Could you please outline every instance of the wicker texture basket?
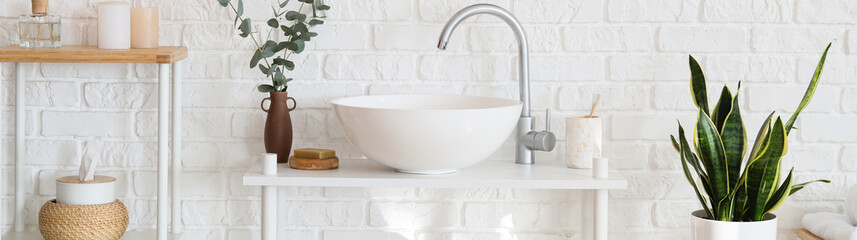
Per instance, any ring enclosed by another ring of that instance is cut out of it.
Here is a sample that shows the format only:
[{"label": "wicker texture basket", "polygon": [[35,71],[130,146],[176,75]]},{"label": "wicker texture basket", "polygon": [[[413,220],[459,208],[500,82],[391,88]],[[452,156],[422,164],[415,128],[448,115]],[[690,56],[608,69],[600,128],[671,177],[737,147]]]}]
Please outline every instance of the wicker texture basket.
[{"label": "wicker texture basket", "polygon": [[76,239],[99,240],[118,240],[125,232],[129,222],[128,212],[124,204],[118,200],[111,203],[92,205],[68,205],[56,203],[56,200],[50,200],[44,204],[39,213],[39,230],[42,236],[47,240],[67,240]]}]

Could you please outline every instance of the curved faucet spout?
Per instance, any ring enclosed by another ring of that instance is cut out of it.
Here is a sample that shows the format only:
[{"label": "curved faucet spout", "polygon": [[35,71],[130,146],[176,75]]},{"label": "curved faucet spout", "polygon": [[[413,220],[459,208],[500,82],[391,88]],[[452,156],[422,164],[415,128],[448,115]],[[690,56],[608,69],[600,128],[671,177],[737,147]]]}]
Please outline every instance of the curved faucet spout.
[{"label": "curved faucet spout", "polygon": [[508,24],[516,36],[518,48],[518,77],[520,81],[520,100],[523,104],[521,117],[530,117],[529,77],[528,70],[528,45],[526,35],[523,28],[518,20],[508,11],[498,6],[490,4],[475,4],[462,9],[452,16],[443,29],[439,38],[438,48],[442,50],[446,49],[450,37],[452,33],[461,22],[474,15],[483,14],[487,14],[495,16],[501,19]]},{"label": "curved faucet spout", "polygon": [[[556,139],[553,133],[546,131],[533,131],[534,126],[530,108],[530,86],[528,62],[528,45],[525,32],[518,20],[508,11],[495,5],[487,4],[476,4],[465,8],[456,13],[448,22],[443,29],[438,42],[438,48],[442,50],[446,49],[451,34],[460,23],[471,16],[479,14],[486,14],[498,17],[507,23],[516,36],[518,47],[518,72],[520,100],[523,104],[516,132],[516,163],[521,164],[534,164],[534,151],[552,151],[556,143]],[[547,119],[549,119],[549,110],[547,113]]]}]

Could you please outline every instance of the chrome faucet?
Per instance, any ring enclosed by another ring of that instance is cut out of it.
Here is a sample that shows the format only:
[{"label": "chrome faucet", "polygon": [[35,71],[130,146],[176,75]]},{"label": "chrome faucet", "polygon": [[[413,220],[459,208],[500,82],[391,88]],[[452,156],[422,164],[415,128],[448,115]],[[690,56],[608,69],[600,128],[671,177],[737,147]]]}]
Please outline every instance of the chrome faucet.
[{"label": "chrome faucet", "polygon": [[516,163],[521,164],[534,164],[534,151],[545,151],[549,152],[553,150],[556,144],[556,139],[554,134],[549,131],[550,121],[550,113],[549,108],[546,112],[546,131],[533,131],[534,127],[534,117],[531,116],[530,105],[530,91],[528,65],[528,44],[524,30],[519,22],[511,13],[504,9],[495,5],[489,4],[476,4],[467,7],[456,13],[448,22],[443,29],[439,39],[438,49],[445,50],[450,37],[454,29],[464,20],[471,16],[479,14],[488,14],[498,17],[508,24],[516,36],[518,45],[518,71],[520,99],[523,105],[516,132]]}]

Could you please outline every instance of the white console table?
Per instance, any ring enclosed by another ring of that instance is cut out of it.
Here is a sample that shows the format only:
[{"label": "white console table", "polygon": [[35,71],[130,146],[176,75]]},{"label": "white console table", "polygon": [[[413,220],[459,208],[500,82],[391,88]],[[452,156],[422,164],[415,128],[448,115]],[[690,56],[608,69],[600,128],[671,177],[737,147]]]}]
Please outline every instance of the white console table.
[{"label": "white console table", "polygon": [[[24,63],[145,63],[158,64],[159,89],[158,94],[158,137],[157,234],[152,234],[145,232],[130,232],[122,239],[153,239],[156,235],[158,240],[167,240],[169,208],[168,181],[172,191],[172,233],[177,234],[181,232],[181,205],[179,197],[178,176],[180,171],[181,161],[181,61],[187,57],[187,47],[162,47],[150,49],[106,50],[99,49],[94,46],[64,46],[60,48],[25,48],[13,45],[0,48],[0,62],[14,62],[16,67],[15,156],[15,183],[14,232],[2,237],[6,239],[38,239],[42,237],[36,232],[24,232],[23,214],[25,199],[23,184],[26,165],[25,152],[25,92]],[[169,139],[172,135],[172,176],[168,178],[169,160]],[[170,87],[170,75],[172,75],[172,108],[169,104]],[[172,123],[172,133],[169,132],[169,123]],[[170,121],[169,113],[172,109],[172,121]]]},{"label": "white console table", "polygon": [[262,186],[262,240],[276,240],[276,186],[352,187],[404,187],[427,188],[511,188],[534,189],[570,189],[585,190],[586,195],[582,201],[583,217],[583,239],[607,240],[607,191],[611,189],[627,189],[627,181],[614,172],[605,178],[593,178],[593,170],[585,169],[571,169],[556,161],[546,161],[531,165],[520,165],[513,162],[485,161],[452,174],[438,175],[418,175],[395,172],[393,169],[365,159],[351,160],[342,160],[338,169],[318,171],[297,170],[289,168],[287,164],[275,164],[275,158],[266,164],[264,158],[260,158],[243,177],[243,185]]}]

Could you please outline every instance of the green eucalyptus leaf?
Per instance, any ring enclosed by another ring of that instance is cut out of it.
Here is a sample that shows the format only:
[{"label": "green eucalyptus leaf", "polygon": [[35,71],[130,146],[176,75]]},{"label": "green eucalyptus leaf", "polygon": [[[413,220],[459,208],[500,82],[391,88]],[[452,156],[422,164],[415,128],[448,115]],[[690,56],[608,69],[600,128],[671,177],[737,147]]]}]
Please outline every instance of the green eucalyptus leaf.
[{"label": "green eucalyptus leaf", "polygon": [[299,18],[297,17],[302,14],[298,13],[300,12],[294,11],[287,11],[285,15],[286,20],[293,21]]},{"label": "green eucalyptus leaf", "polygon": [[320,25],[324,23],[324,21],[317,19],[311,19],[307,24],[310,26]]},{"label": "green eucalyptus leaf", "polygon": [[284,43],[286,42],[279,42],[281,43],[277,43],[275,50],[275,52],[279,52],[283,50],[283,49],[287,49],[286,48]]},{"label": "green eucalyptus leaf", "polygon": [[308,42],[306,41],[311,41],[311,36],[308,34],[302,34],[298,36],[297,39],[304,40],[302,41]]},{"label": "green eucalyptus leaf", "polygon": [[244,5],[243,0],[239,0],[237,6],[237,11],[236,15],[238,16],[242,16],[244,12]]},{"label": "green eucalyptus leaf", "polygon": [[326,5],[320,5],[322,6],[318,6],[317,9],[320,10],[329,10],[330,8],[330,6]]},{"label": "green eucalyptus leaf", "polygon": [[295,63],[291,61],[287,60],[286,59],[283,65],[286,69],[292,71],[290,70],[294,70],[295,66]]},{"label": "green eucalyptus leaf", "polygon": [[271,92],[275,91],[275,87],[267,84],[262,84],[257,87],[257,90],[260,92],[265,92],[263,93]]},{"label": "green eucalyptus leaf", "polygon": [[269,40],[263,45],[261,54],[263,58],[273,57],[276,53],[277,45],[278,45],[275,41]]},{"label": "green eucalyptus leaf", "polygon": [[300,22],[298,22],[293,26],[294,30],[300,33],[305,33],[309,31],[307,27],[304,23]]},{"label": "green eucalyptus leaf", "polygon": [[270,27],[275,28],[279,27],[279,23],[276,18],[272,18],[267,21],[267,25]]},{"label": "green eucalyptus leaf", "polygon": [[281,25],[280,28],[283,32],[285,37],[286,36],[292,36],[297,35],[297,32],[290,27],[289,26]]},{"label": "green eucalyptus leaf", "polygon": [[252,57],[251,56],[250,64],[250,68],[255,68],[258,64],[262,56],[261,55],[261,51],[258,49],[257,48]]},{"label": "green eucalyptus leaf", "polygon": [[275,85],[281,85],[285,84],[285,77],[280,69],[276,69],[274,72],[274,81]]},{"label": "green eucalyptus leaf", "polygon": [[221,6],[226,7],[227,7],[230,1],[231,0],[218,0],[218,2],[219,2]]},{"label": "green eucalyptus leaf", "polygon": [[262,73],[266,75],[270,75],[270,71],[268,70],[271,70],[267,67],[263,65],[258,65],[258,67]]},{"label": "green eucalyptus leaf", "polygon": [[282,48],[291,50],[293,51],[298,49],[298,45],[293,42],[281,42],[280,44],[279,42],[278,48]]},{"label": "green eucalyptus leaf", "polygon": [[239,27],[240,32],[242,32],[238,35],[240,36],[243,38],[244,38],[248,37],[251,33],[251,19],[249,18],[245,18],[241,23]]},{"label": "green eucalyptus leaf", "polygon": [[305,44],[303,40],[298,39],[293,41],[297,46],[297,49],[293,50],[295,54],[296,53],[300,53],[304,50],[305,46]]},{"label": "green eucalyptus leaf", "polygon": [[279,57],[275,59],[274,58],[274,63],[284,66],[287,70],[293,70],[295,66],[295,63],[291,61]]},{"label": "green eucalyptus leaf", "polygon": [[289,2],[289,0],[286,0],[281,2],[280,1],[279,6],[280,8],[284,8]]}]

